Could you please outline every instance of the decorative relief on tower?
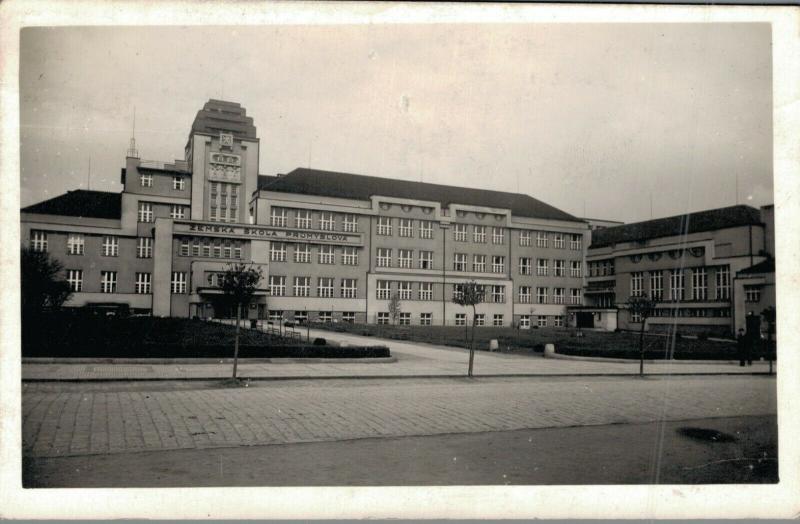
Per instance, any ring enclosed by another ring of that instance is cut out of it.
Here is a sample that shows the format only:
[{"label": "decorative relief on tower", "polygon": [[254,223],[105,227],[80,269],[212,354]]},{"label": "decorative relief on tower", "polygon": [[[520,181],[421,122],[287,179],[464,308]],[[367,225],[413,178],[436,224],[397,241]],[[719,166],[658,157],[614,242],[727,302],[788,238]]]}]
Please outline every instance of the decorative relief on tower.
[{"label": "decorative relief on tower", "polygon": [[229,182],[240,182],[241,176],[241,160],[240,156],[226,153],[221,153],[211,152],[209,159],[208,176],[209,180],[215,180]]}]

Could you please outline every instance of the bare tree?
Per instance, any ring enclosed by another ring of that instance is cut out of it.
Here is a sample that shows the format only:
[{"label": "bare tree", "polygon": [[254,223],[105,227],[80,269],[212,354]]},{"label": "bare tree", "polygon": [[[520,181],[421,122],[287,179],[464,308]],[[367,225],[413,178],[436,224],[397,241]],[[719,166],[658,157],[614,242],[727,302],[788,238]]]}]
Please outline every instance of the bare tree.
[{"label": "bare tree", "polygon": [[631,316],[638,315],[641,322],[639,342],[640,364],[640,376],[643,376],[644,350],[643,337],[647,319],[653,314],[656,305],[656,301],[645,295],[633,295],[627,300],[626,304]]},{"label": "bare tree", "polygon": [[222,276],[220,287],[228,304],[236,309],[235,344],[234,350],[233,379],[237,379],[237,372],[241,315],[242,307],[249,305],[263,276],[262,269],[252,264],[237,263],[228,266]]},{"label": "bare tree", "polygon": [[402,304],[398,293],[394,293],[391,298],[388,305],[389,313],[393,322],[396,326],[400,313],[402,312]]},{"label": "bare tree", "polygon": [[483,286],[473,281],[461,284],[455,284],[459,287],[453,298],[453,303],[466,307],[471,306],[473,310],[472,327],[470,346],[468,369],[468,377],[473,377],[474,346],[476,322],[476,306],[484,301],[485,297],[485,292]]}]

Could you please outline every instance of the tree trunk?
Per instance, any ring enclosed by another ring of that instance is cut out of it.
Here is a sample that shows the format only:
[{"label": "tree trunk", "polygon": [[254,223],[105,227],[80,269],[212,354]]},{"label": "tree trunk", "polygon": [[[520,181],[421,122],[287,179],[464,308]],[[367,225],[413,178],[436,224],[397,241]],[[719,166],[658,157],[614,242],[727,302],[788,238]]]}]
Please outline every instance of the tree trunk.
[{"label": "tree trunk", "polygon": [[240,304],[236,304],[236,318],[235,341],[235,346],[233,368],[233,378],[235,379],[237,376],[238,354],[239,352],[239,336],[240,326],[241,308]]},{"label": "tree trunk", "polygon": [[639,343],[640,357],[640,376],[643,376],[644,352],[643,341],[643,337],[646,318],[642,317],[642,325],[640,331]]},{"label": "tree trunk", "polygon": [[474,348],[475,333],[476,323],[476,310],[473,304],[473,317],[471,339],[470,344],[470,348],[468,370],[468,378],[473,376]]}]

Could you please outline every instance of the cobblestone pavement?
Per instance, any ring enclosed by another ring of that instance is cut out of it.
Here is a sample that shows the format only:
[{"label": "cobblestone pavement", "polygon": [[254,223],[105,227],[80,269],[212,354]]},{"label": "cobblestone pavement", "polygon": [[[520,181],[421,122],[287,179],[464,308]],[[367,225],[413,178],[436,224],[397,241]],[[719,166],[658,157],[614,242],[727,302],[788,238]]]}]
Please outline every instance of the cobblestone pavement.
[{"label": "cobblestone pavement", "polygon": [[[463,376],[466,372],[467,350],[455,348],[311,330],[311,338],[319,336],[353,345],[386,344],[398,361],[389,363],[329,362],[306,362],[276,361],[264,363],[249,363],[242,361],[239,368],[241,377],[256,378],[364,377],[437,376]],[[120,379],[191,379],[228,377],[231,372],[231,364],[101,364],[60,364],[24,363],[22,369],[23,380],[97,380]],[[639,362],[611,362],[547,359],[540,356],[479,352],[475,355],[475,372],[476,376],[505,375],[572,375],[639,374]],[[741,367],[734,363],[711,363],[659,362],[645,365],[645,373],[652,374],[764,373],[768,372],[768,362],[757,362],[751,367]]]},{"label": "cobblestone pavement", "polygon": [[290,381],[259,382],[255,387],[227,389],[189,389],[186,382],[173,389],[167,384],[63,383],[23,383],[23,452],[26,456],[45,457],[270,444],[523,429],[750,415],[776,414],[775,378],[754,376],[717,376],[713,377],[609,378],[523,378],[445,379]]}]

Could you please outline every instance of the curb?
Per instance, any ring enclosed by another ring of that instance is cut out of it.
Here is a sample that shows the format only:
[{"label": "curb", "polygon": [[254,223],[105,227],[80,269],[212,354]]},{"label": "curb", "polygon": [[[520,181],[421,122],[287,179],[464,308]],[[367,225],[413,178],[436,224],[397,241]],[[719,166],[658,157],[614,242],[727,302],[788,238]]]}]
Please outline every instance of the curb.
[{"label": "curb", "polygon": [[[226,364],[233,364],[232,358],[156,358],[70,358],[48,357],[26,357],[22,359],[22,364],[67,364],[124,364],[147,365],[181,364],[190,365]],[[359,363],[363,364],[386,363],[393,363],[398,361],[396,356],[389,357],[363,358],[295,358],[288,357],[284,358],[238,358],[239,364],[251,364],[264,363],[281,364],[304,363]]]},{"label": "curb", "polygon": [[[567,360],[596,362],[619,363],[628,363],[632,364],[641,362],[637,359],[631,359],[596,357],[564,354],[557,352],[545,358],[551,358]],[[738,360],[689,360],[685,359],[677,360],[657,359],[659,360],[645,359],[643,363],[648,364],[660,365],[675,364],[681,365],[690,364],[707,365],[711,364],[726,365],[734,365],[738,364]]]},{"label": "curb", "polygon": [[[302,376],[239,376],[240,379],[254,381],[323,380],[367,380],[450,379],[456,378],[467,379],[466,375],[439,375],[380,375]],[[212,377],[140,377],[130,378],[109,377],[87,378],[23,378],[21,382],[162,382],[185,381],[211,381],[224,380],[231,377],[223,376]],[[571,377],[586,378],[596,378],[605,377],[622,378],[626,377],[636,379],[641,378],[638,373],[579,373],[575,374],[559,373],[555,374],[498,374],[474,375],[472,379],[497,378],[567,378]],[[687,376],[776,376],[776,374],[771,375],[767,372],[753,372],[749,373],[735,372],[701,372],[691,373],[687,372],[669,373],[645,373],[643,377],[648,378]]]}]

